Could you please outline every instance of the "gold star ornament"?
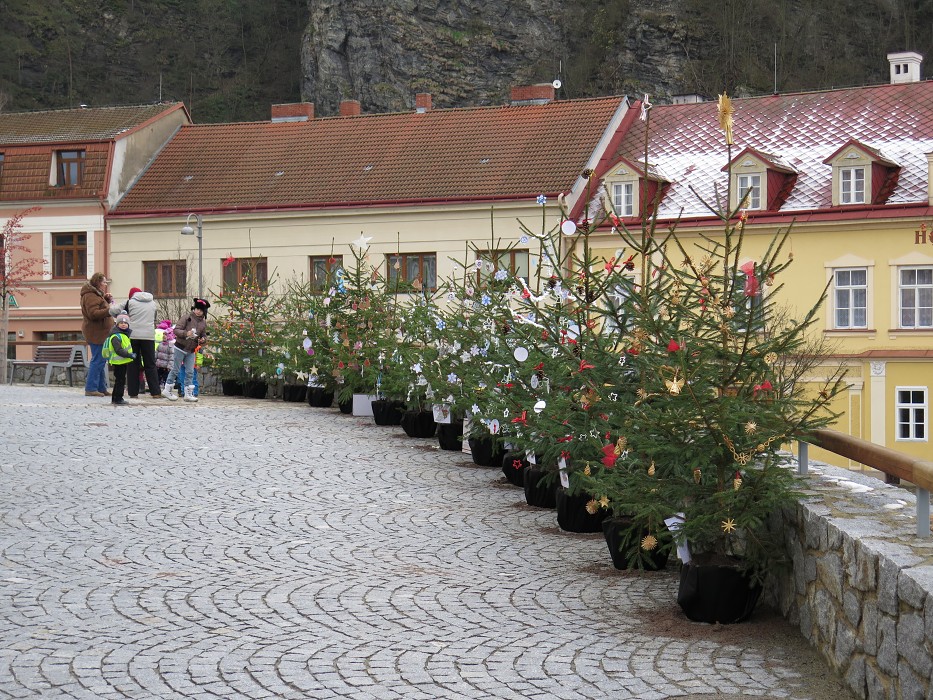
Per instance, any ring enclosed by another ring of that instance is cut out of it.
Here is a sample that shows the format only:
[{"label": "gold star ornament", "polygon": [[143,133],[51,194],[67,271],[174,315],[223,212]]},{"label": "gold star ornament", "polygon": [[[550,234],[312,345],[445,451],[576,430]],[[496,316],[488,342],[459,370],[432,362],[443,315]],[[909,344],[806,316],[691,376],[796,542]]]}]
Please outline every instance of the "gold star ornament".
[{"label": "gold star ornament", "polygon": [[730,534],[734,532],[736,528],[735,519],[729,518],[721,522],[722,529],[725,533]]}]

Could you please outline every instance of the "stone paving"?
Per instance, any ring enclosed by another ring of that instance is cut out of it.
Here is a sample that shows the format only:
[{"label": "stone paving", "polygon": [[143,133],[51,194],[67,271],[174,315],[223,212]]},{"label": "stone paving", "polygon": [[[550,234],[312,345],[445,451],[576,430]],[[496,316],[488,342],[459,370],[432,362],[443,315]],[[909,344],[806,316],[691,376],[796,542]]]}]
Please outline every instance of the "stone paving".
[{"label": "stone paving", "polygon": [[847,698],[847,693],[797,632],[764,608],[748,623],[725,627],[690,623],[676,609],[676,566],[651,574],[613,570],[602,535],[570,535],[557,530],[555,512],[527,507],[520,490],[504,484],[499,471],[474,466],[467,455],[440,451],[433,440],[409,439],[398,429],[302,404],[215,397],[188,404],[140,399],[131,407],[115,407],[78,389],[1,386],[0,405],[0,697],[108,698],[541,698]]}]

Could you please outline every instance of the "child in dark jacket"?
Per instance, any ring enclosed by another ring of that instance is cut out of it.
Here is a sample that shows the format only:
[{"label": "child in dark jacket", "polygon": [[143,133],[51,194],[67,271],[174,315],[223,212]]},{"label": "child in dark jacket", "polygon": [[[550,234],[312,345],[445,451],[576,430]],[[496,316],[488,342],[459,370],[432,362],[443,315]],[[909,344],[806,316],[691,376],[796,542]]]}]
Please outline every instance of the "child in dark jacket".
[{"label": "child in dark jacket", "polygon": [[110,335],[105,342],[102,351],[102,355],[112,366],[114,373],[114,383],[112,393],[112,405],[129,405],[123,396],[126,385],[127,368],[136,358],[136,354],[132,350],[130,337],[129,317],[125,314],[119,314],[115,320],[115,325]]}]

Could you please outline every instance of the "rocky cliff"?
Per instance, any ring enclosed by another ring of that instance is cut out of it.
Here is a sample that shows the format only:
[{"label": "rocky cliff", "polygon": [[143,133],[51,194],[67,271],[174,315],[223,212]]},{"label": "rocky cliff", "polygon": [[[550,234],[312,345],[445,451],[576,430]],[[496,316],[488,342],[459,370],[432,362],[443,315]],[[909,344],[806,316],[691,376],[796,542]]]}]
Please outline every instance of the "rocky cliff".
[{"label": "rocky cliff", "polygon": [[341,99],[359,99],[365,112],[411,110],[416,92],[431,92],[436,107],[506,103],[511,85],[563,80],[559,98],[647,92],[661,101],[675,94],[697,93],[712,96],[725,90],[736,96],[886,82],[887,74],[886,51],[915,50],[933,57],[933,3],[928,0],[868,0],[857,5],[849,0],[508,0],[309,0],[309,19],[301,50],[303,98],[316,103],[318,115],[334,114]]}]

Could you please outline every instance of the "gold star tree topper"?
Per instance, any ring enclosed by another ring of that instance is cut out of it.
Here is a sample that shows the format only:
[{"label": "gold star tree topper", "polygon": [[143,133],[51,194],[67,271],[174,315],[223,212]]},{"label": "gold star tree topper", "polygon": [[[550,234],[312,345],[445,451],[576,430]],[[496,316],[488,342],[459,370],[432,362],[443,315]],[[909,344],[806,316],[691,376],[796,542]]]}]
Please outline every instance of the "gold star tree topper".
[{"label": "gold star tree topper", "polygon": [[734,109],[727,94],[724,93],[718,96],[718,117],[720,126],[725,133],[726,141],[727,145],[733,145],[733,133],[732,135]]}]

